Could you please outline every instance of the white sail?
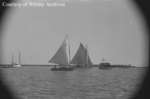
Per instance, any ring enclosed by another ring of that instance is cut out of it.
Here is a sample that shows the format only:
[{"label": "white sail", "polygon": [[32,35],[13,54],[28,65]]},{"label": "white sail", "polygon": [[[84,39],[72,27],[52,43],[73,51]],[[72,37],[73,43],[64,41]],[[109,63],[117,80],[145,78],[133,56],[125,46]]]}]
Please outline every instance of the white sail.
[{"label": "white sail", "polygon": [[60,47],[57,51],[55,55],[53,56],[49,62],[52,63],[58,64],[61,65],[68,65],[68,58],[66,50],[67,52],[67,48],[66,39],[65,39]]},{"label": "white sail", "polygon": [[82,65],[86,66],[84,65],[88,66],[86,65],[91,65],[92,63],[88,54],[88,52],[87,48],[84,47],[82,43],[80,43],[80,45],[76,53],[71,62],[71,64]]}]

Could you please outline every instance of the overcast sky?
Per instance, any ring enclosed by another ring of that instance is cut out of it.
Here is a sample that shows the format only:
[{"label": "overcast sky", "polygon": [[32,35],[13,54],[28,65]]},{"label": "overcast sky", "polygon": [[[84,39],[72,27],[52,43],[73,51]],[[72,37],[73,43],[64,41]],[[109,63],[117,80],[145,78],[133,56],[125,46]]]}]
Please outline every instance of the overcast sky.
[{"label": "overcast sky", "polygon": [[88,44],[88,48],[91,59],[95,64],[100,63],[103,57],[108,61],[114,64],[130,64],[140,66],[145,66],[145,53],[146,43],[145,45],[146,40],[145,35],[146,31],[145,31],[141,17],[137,10],[129,0],[79,0],[75,2],[72,0],[66,0],[68,1],[65,6],[41,7],[23,7],[25,8],[12,7],[11,12],[7,18],[6,24],[4,29],[3,42],[3,63],[11,63],[11,57],[13,53],[15,56],[15,61],[19,61],[17,59],[18,51],[21,50],[21,59],[22,63],[47,64],[50,59],[55,53],[60,46],[66,34],[68,34],[70,39],[71,51],[71,57],[73,57],[78,47],[80,42],[83,42],[83,44]]}]

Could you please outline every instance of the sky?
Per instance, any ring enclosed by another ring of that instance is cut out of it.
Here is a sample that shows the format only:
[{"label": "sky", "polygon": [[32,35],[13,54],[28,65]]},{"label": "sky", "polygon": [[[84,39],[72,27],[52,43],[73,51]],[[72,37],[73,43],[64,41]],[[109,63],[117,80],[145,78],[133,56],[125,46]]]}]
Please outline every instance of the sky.
[{"label": "sky", "polygon": [[[88,45],[88,49],[89,53],[91,59],[94,64],[99,64],[103,58],[107,61],[113,64],[129,64],[139,66],[143,66],[147,65],[146,62],[147,46],[146,33],[143,20],[141,16],[135,6],[128,0],[66,0],[60,2],[64,4],[63,6],[46,6],[40,7],[36,6],[18,7],[13,7],[7,17],[3,33],[3,63],[11,63],[11,58],[13,54],[17,63],[19,50],[21,53],[21,63],[26,64],[48,64],[48,62],[56,52],[62,43],[67,33],[69,35],[71,50],[71,58],[73,57],[77,50],[79,46],[80,42]],[[47,1],[52,4],[54,0]]]}]

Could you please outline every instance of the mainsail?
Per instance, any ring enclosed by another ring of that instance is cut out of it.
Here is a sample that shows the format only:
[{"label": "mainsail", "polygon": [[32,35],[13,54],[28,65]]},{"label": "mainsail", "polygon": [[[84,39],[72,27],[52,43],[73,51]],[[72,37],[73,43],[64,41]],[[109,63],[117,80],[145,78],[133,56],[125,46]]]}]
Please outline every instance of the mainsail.
[{"label": "mainsail", "polygon": [[66,37],[65,39],[58,50],[57,51],[55,55],[53,56],[49,62],[61,65],[67,65],[70,63],[68,61],[67,50]]},{"label": "mainsail", "polygon": [[71,64],[82,65],[83,66],[87,66],[92,65],[92,63],[90,57],[89,57],[87,48],[85,47],[84,46],[81,42],[80,45],[76,53],[71,62]]}]

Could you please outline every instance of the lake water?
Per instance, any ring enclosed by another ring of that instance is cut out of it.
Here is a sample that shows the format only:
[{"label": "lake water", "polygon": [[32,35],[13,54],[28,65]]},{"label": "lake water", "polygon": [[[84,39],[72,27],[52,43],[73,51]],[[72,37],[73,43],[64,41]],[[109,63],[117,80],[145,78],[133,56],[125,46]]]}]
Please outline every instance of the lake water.
[{"label": "lake water", "polygon": [[108,70],[101,70],[96,67],[88,69],[77,69],[73,71],[50,71],[50,67],[22,67],[18,68],[4,68],[3,71],[4,77],[6,78],[5,80],[21,99],[127,99],[132,96],[135,91],[138,90],[138,86],[140,86],[141,79],[143,76],[144,69],[140,68],[115,68]]}]

